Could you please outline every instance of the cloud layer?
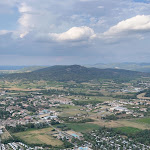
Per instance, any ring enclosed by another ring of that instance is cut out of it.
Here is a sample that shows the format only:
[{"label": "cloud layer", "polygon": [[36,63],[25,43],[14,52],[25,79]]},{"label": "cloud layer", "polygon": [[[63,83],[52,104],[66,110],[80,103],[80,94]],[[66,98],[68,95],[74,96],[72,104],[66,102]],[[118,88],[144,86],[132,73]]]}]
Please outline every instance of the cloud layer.
[{"label": "cloud layer", "polygon": [[49,64],[47,65],[56,64],[66,64],[79,63],[84,64],[104,62],[142,61],[149,62],[150,50],[149,40],[150,36],[150,5],[149,1],[117,0],[100,0],[102,1],[94,0],[62,0],[64,1],[56,0],[44,0],[41,4],[41,0],[27,0],[23,2],[19,0],[7,0],[3,1],[0,1],[0,15],[1,19],[0,34],[0,58],[7,58],[5,59],[1,59],[0,63],[3,64],[11,63],[16,64],[25,64],[25,60],[28,60],[26,64]]}]

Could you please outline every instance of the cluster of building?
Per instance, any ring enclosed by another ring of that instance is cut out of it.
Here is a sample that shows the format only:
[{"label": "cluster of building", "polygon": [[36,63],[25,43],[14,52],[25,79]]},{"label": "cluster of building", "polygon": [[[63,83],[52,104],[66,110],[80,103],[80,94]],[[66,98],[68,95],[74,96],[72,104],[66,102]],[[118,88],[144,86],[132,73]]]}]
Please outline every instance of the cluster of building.
[{"label": "cluster of building", "polygon": [[[52,108],[58,108],[63,105],[70,105],[74,106],[75,105],[70,98],[68,98],[63,95],[58,95],[46,96],[41,93],[37,92],[32,92],[27,96],[11,96],[5,91],[0,91],[0,97],[6,97],[0,100],[0,110],[5,110],[3,111],[9,112],[9,117],[4,116],[4,118],[0,118],[0,126],[14,126],[14,127],[18,124],[24,125],[30,123],[49,123],[53,120],[59,122],[63,122],[58,116],[60,115],[60,111],[56,111],[56,110]],[[148,100],[139,99],[133,100],[135,99],[129,99],[131,100],[125,99],[127,100],[117,100],[101,102],[96,104],[89,104],[80,106],[79,113],[74,116],[67,117],[72,121],[81,120],[85,118],[90,118],[91,112],[96,114],[99,118],[104,117],[108,115],[116,115],[123,118],[126,117],[143,117],[148,110],[148,106],[150,106],[150,101]],[[134,144],[134,141],[116,135],[112,137],[109,132],[104,131],[100,133],[95,131],[94,131],[89,134],[89,140],[84,142],[87,143],[81,147],[76,147],[75,149],[79,150],[102,149],[108,150],[111,149],[119,150],[122,148],[125,150],[139,149],[146,150],[150,149],[150,147],[146,145],[139,143]],[[82,133],[78,133],[71,131],[61,131],[55,128],[56,133],[52,136],[56,136],[59,139],[67,139],[71,142],[72,138],[82,139],[83,137]],[[36,147],[32,148],[20,142],[12,142],[14,143],[2,144],[0,146],[0,150],[6,150],[9,148],[14,150],[31,149],[35,150],[38,149],[44,149],[41,147]],[[121,92],[125,93],[132,92],[138,92],[144,89],[142,88],[136,88],[132,86],[127,88],[123,88],[119,90],[109,91],[110,92]],[[0,135],[3,134],[3,130],[0,129]],[[79,100],[78,98],[74,100]]]},{"label": "cluster of building", "polygon": [[[133,118],[138,117],[144,117],[146,112],[148,112],[148,109],[150,105],[150,101],[149,100],[137,99],[132,99],[128,100],[128,99],[123,100],[124,99],[120,100],[106,101],[105,102],[96,104],[96,105],[89,104],[81,107],[83,108],[79,110],[84,111],[97,113],[97,115],[102,115],[98,117],[103,117],[107,115],[113,115],[111,114],[118,115],[119,115],[123,117],[129,117]],[[125,115],[122,115],[123,114]]]},{"label": "cluster of building", "polygon": [[41,147],[37,147],[31,148],[33,147],[28,146],[25,144],[21,142],[14,142],[6,144],[1,144],[0,146],[0,150],[10,150],[8,149],[15,150],[19,150],[17,149],[22,150],[43,150],[43,148]]},{"label": "cluster of building", "polygon": [[[120,135],[114,135],[110,132],[103,130],[99,131],[92,131],[92,132],[88,134],[88,142],[91,143],[92,147],[92,149],[98,150],[99,149],[103,149],[108,150],[112,149],[113,150],[122,150],[120,149],[125,150],[149,150],[150,148],[150,146],[139,143],[127,138],[119,136]],[[92,144],[93,143],[95,144]]]},{"label": "cluster of building", "polygon": [[60,106],[61,104],[65,104],[74,105],[71,100],[61,97],[59,99],[59,95],[56,100],[56,97],[53,98],[49,96],[44,96],[40,94],[41,95],[36,95],[37,93],[34,93],[35,95],[30,95],[29,99],[28,96],[20,97],[13,96],[15,97],[9,97],[5,96],[5,98],[1,99],[0,102],[0,110],[4,111],[9,113],[9,117],[0,118],[0,125],[6,126],[7,125],[16,126],[16,124],[23,124],[41,122],[45,122],[55,119],[53,120],[57,120],[59,112],[54,111],[53,108],[56,107]]}]

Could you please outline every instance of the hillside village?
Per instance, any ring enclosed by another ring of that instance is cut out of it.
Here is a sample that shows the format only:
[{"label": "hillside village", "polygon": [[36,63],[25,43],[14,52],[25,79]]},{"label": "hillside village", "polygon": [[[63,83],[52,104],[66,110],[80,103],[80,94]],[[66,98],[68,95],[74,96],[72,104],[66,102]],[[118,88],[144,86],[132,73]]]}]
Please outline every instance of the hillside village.
[{"label": "hillside village", "polygon": [[[1,98],[0,103],[1,116],[0,117],[0,132],[1,136],[9,133],[9,128],[15,128],[19,126],[25,126],[29,124],[35,124],[35,126],[51,127],[54,131],[49,134],[59,140],[65,139],[69,142],[73,144],[76,149],[80,149],[80,147],[84,147],[88,149],[96,148],[92,141],[86,141],[85,138],[86,135],[80,132],[76,132],[69,128],[60,125],[63,124],[67,121],[69,123],[87,122],[102,121],[104,122],[125,119],[142,118],[149,115],[150,111],[149,107],[150,103],[149,99],[140,98],[136,99],[125,99],[115,98],[112,100],[106,100],[103,102],[97,102],[92,104],[88,103],[82,102],[82,98],[87,99],[91,98],[87,96],[77,96],[71,97],[70,93],[64,94],[59,94],[59,90],[57,94],[46,95],[42,92],[33,92],[21,93],[13,95],[12,91],[4,90],[0,91]],[[113,137],[106,136],[106,138],[97,136],[93,133],[90,135],[96,137],[96,139],[99,138],[99,142],[97,141],[97,145],[98,147],[100,142],[104,142],[111,141],[111,146],[119,150],[120,146],[125,147],[116,143],[112,139],[117,139],[122,141],[126,144],[130,145],[128,149],[144,147],[142,148],[146,150],[150,148],[148,146],[140,144],[135,146],[130,140],[127,141],[119,136]],[[13,142],[14,143],[1,144],[1,149],[4,150],[8,148],[16,150],[20,147],[25,147],[29,149],[43,149],[43,147],[36,147],[32,148],[27,146],[26,144]],[[141,92],[143,89],[143,85],[142,88],[138,88],[130,87],[128,89],[123,89],[119,91],[123,93],[130,92]],[[68,116],[63,116],[64,112],[68,109],[68,112],[70,107],[74,109],[77,113],[73,115]],[[78,140],[83,141],[83,144],[77,144]],[[118,92],[118,90],[108,91],[111,92]],[[100,146],[103,148],[103,145]],[[110,148],[110,146],[107,147]]]}]

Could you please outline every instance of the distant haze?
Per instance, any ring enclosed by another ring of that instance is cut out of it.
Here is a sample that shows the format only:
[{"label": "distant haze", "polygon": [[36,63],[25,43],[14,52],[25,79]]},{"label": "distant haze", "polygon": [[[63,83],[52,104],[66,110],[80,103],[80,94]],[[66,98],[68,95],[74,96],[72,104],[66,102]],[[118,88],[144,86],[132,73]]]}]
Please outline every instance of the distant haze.
[{"label": "distant haze", "polygon": [[[135,63],[131,62],[133,63],[125,62],[127,63],[105,63],[89,64],[83,64],[82,66],[88,67],[91,68],[91,67],[103,69],[109,68],[118,69],[122,69],[135,71],[144,72],[150,72],[150,63]],[[42,68],[46,68],[50,66],[46,65],[36,66],[29,65],[31,66],[15,66],[11,65],[13,66],[0,66],[0,71],[3,70],[16,70],[16,71],[18,70],[20,72],[32,71],[37,70]]]}]

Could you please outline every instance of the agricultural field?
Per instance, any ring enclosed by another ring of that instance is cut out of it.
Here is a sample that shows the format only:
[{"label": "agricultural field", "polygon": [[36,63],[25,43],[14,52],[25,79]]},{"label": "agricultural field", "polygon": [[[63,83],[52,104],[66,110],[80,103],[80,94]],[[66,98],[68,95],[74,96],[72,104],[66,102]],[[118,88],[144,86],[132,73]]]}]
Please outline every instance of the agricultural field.
[{"label": "agricultural field", "polygon": [[150,126],[150,118],[142,118],[134,120],[139,123],[145,124],[149,124]]},{"label": "agricultural field", "polygon": [[122,119],[114,121],[107,121],[98,119],[93,122],[91,123],[98,125],[102,127],[104,126],[108,128],[117,128],[124,127],[122,128],[127,127],[128,127],[140,129],[144,130],[146,129],[150,129],[150,125],[146,124],[140,122],[140,123],[138,122],[134,119],[129,120],[127,119]]},{"label": "agricultural field", "polygon": [[100,126],[96,125],[97,124],[87,123],[69,123],[65,125],[68,125],[66,126],[77,132],[81,132],[85,133],[86,132],[90,132],[90,131],[99,129]]},{"label": "agricultural field", "polygon": [[140,129],[132,127],[119,127],[114,129],[116,130],[114,131],[117,131],[121,133],[127,134],[136,133],[140,131]]},{"label": "agricultural field", "polygon": [[59,140],[55,138],[51,135],[52,133],[52,128],[45,128],[43,129],[36,130],[32,130],[16,133],[12,134],[17,137],[26,143],[31,144],[43,144],[55,146],[60,146],[64,144]]},{"label": "agricultural field", "polygon": [[46,81],[41,80],[37,81],[30,82],[30,81],[14,80],[12,81],[0,80],[0,89],[3,89],[15,91],[37,91],[45,89],[62,89],[61,86],[62,84],[61,83]]},{"label": "agricultural field", "polygon": [[[115,122],[121,125],[119,126],[131,127],[140,129],[144,130],[145,129],[150,129],[150,125],[148,124],[142,123],[140,120],[142,119],[143,121],[142,117],[141,119],[137,119],[123,120],[119,120]],[[146,121],[145,118],[144,120]]]},{"label": "agricultural field", "polygon": [[116,99],[108,96],[100,96],[102,97],[98,96],[70,96],[69,98],[78,100],[83,101],[90,101],[88,102],[96,101],[101,102],[108,101],[112,101]]},{"label": "agricultural field", "polygon": [[3,129],[4,132],[1,136],[2,142],[3,140],[7,140],[11,138],[12,138],[9,132],[5,129]]},{"label": "agricultural field", "polygon": [[52,110],[59,111],[60,111],[60,115],[58,116],[65,117],[74,116],[80,113],[85,114],[87,113],[84,111],[79,110],[82,108],[80,106],[76,106],[66,105],[60,105],[59,107],[53,108],[52,109]]}]

